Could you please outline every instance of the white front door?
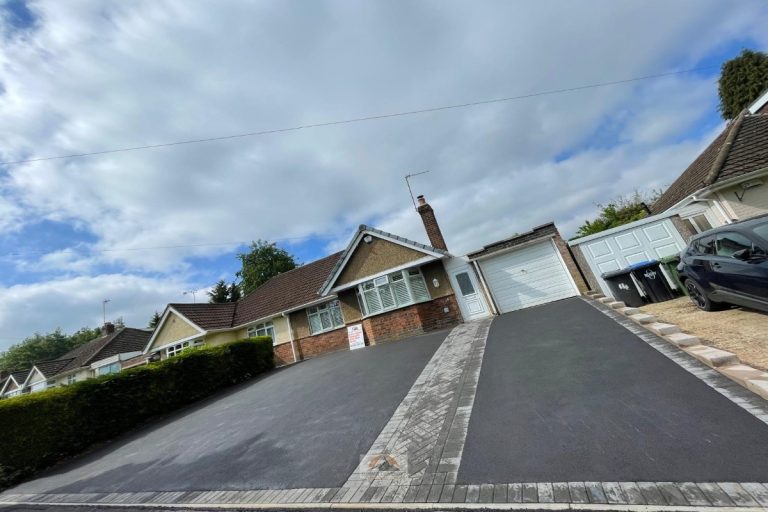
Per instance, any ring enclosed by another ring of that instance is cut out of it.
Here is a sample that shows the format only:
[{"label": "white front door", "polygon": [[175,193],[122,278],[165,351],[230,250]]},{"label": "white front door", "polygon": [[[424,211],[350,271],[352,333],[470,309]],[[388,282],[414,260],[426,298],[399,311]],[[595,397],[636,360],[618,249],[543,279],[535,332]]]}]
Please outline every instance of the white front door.
[{"label": "white front door", "polygon": [[471,270],[467,269],[453,274],[454,280],[458,288],[456,291],[459,296],[459,300],[462,304],[466,319],[469,320],[484,317],[488,315],[488,310],[484,299],[477,284],[474,274]]}]

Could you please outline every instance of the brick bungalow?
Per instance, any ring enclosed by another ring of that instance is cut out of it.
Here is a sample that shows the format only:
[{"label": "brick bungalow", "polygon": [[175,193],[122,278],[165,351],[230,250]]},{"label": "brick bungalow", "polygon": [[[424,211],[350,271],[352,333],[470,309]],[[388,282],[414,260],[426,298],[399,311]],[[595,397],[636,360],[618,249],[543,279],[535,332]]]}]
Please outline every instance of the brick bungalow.
[{"label": "brick bungalow", "polygon": [[145,350],[146,357],[163,358],[175,355],[189,347],[220,344],[253,336],[272,336],[278,363],[287,364],[328,352],[349,348],[347,326],[361,324],[367,345],[454,325],[461,321],[461,313],[443,262],[450,256],[431,207],[423,201],[419,210],[432,245],[426,245],[364,225],[360,226],[344,250],[276,276],[236,303],[222,304],[168,304]]}]

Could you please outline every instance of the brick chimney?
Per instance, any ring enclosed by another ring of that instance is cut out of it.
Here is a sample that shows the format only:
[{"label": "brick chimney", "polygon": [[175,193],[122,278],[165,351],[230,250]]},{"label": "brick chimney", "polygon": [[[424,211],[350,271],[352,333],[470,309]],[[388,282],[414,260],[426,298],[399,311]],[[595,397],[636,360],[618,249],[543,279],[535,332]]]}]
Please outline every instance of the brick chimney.
[{"label": "brick chimney", "polygon": [[430,243],[433,247],[447,251],[447,247],[432,208],[426,201],[423,195],[419,195],[417,198],[418,204],[417,210],[421,217],[427,233]]},{"label": "brick chimney", "polygon": [[101,331],[103,336],[111,334],[115,332],[115,326],[114,324],[110,322],[106,322],[102,327]]}]

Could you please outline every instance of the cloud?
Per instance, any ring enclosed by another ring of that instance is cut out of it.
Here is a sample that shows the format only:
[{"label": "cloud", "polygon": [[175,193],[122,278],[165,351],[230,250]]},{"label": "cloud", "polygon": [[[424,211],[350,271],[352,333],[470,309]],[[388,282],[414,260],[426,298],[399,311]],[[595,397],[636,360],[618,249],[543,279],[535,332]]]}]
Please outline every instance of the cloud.
[{"label": "cloud", "polygon": [[[35,20],[23,32],[3,26],[0,50],[0,160],[8,161],[254,131],[502,97],[689,68],[738,42],[768,43],[763,32],[768,18],[760,1],[741,2],[738,9],[714,0],[667,2],[488,2],[474,6],[461,2],[314,2],[299,9],[285,2],[229,3],[225,9],[213,1],[64,2],[39,0],[27,5]],[[670,183],[699,149],[713,127],[705,115],[715,107],[714,71],[428,114],[218,142],[0,167],[0,236],[44,220],[76,226],[88,235],[87,243],[73,239],[74,252],[56,245],[48,255],[21,260],[16,271],[29,271],[32,266],[73,279],[122,274],[167,282],[184,281],[231,245],[145,251],[139,248],[297,237],[344,241],[361,221],[423,239],[402,177],[409,172],[431,170],[413,181],[417,193],[427,193],[453,249],[472,248],[554,218],[567,234],[596,210],[594,204],[638,188]]]},{"label": "cloud", "polygon": [[186,301],[181,292],[188,287],[183,281],[171,279],[156,279],[126,274],[105,274],[93,276],[82,276],[0,288],[0,347],[4,348],[36,332],[49,332],[60,326],[65,332],[72,332],[84,326],[98,326],[102,324],[102,300],[110,299],[107,308],[107,320],[113,320],[122,317],[127,325],[138,327],[146,326],[153,312],[164,308],[168,301]]}]

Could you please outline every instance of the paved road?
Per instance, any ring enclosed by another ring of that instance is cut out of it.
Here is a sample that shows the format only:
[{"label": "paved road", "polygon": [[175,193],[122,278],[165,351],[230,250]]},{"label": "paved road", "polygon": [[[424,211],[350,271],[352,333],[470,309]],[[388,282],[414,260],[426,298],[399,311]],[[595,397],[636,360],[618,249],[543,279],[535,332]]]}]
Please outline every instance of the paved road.
[{"label": "paved road", "polygon": [[500,316],[491,326],[458,478],[460,483],[584,481],[764,481],[768,475],[768,427],[581,299],[571,299]]},{"label": "paved road", "polygon": [[115,443],[112,447],[92,454],[42,478],[23,484],[12,491],[20,493],[135,492],[141,491],[318,487],[341,486],[359,462],[448,332],[441,332],[355,351],[328,355],[279,371],[224,397],[219,397],[167,421]]}]

